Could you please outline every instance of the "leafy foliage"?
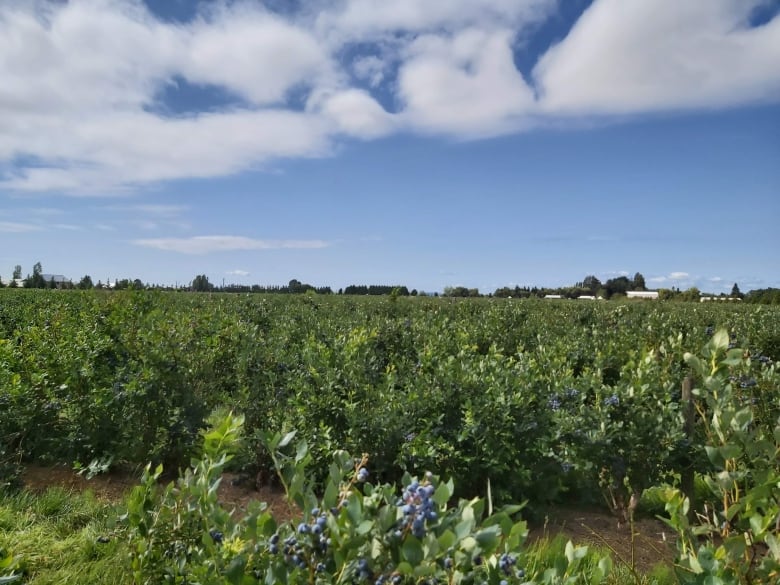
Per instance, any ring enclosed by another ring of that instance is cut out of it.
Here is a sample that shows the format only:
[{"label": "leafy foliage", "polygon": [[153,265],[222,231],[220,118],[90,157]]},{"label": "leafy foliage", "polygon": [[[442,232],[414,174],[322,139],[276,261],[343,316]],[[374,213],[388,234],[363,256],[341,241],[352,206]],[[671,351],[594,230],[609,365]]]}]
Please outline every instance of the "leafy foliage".
[{"label": "leafy foliage", "polygon": [[177,482],[158,488],[159,468],[152,473],[148,466],[141,484],[130,497],[127,518],[135,583],[197,583],[247,585],[254,583],[421,583],[444,581],[452,583],[601,583],[611,568],[608,557],[587,563],[588,549],[568,543],[564,552],[548,565],[538,562],[526,571],[523,547],[527,532],[525,522],[515,519],[520,506],[507,507],[485,516],[486,501],[477,498],[452,505],[453,485],[427,473],[421,480],[406,475],[400,496],[392,485],[369,483],[368,458],[354,459],[345,451],[335,452],[322,498],[318,498],[304,479],[309,458],[306,443],[297,443],[294,456],[283,455],[294,435],[272,437],[268,447],[277,462],[289,498],[303,510],[299,518],[279,526],[261,505],[237,522],[219,504],[215,495],[222,469],[238,445],[243,418],[229,415],[215,421],[215,426],[204,434],[203,454]]},{"label": "leafy foliage", "polygon": [[742,349],[730,348],[729,332],[721,329],[704,348],[701,356],[686,353],[686,360],[695,374],[699,385],[695,392],[700,398],[699,411],[706,436],[705,450],[712,467],[704,479],[713,497],[708,507],[691,523],[688,518],[690,501],[677,490],[668,489],[666,508],[670,515],[669,523],[678,532],[679,562],[678,576],[682,584],[759,583],[777,582],[780,577],[780,420],[777,405],[777,386],[769,387],[774,408],[766,412],[752,395],[741,391],[761,387],[761,383],[751,376],[758,375],[765,381],[773,380],[776,366],[759,370]]}]

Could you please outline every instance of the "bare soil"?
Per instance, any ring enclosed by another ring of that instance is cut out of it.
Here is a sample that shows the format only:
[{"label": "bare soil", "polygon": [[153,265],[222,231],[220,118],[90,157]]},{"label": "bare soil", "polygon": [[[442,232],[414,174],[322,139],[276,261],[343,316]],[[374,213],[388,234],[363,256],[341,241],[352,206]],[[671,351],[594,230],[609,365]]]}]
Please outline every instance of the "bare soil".
[{"label": "bare soil", "polygon": [[[544,525],[532,528],[529,535],[529,542],[561,535],[577,544],[593,545],[610,549],[616,562],[633,563],[640,572],[647,572],[659,562],[671,566],[674,556],[674,540],[666,525],[657,519],[647,518],[638,519],[634,525],[633,546],[629,525],[619,526],[616,518],[602,511],[562,508],[556,508],[549,513]],[[130,473],[110,473],[97,476],[90,480],[65,467],[46,467],[30,466],[23,475],[24,488],[34,491],[42,491],[53,486],[78,491],[91,490],[97,499],[118,503],[138,482],[138,476]],[[284,522],[296,515],[295,509],[289,505],[280,489],[272,486],[258,486],[239,475],[226,472],[218,492],[221,503],[240,517],[251,501],[264,501],[278,522]]]}]

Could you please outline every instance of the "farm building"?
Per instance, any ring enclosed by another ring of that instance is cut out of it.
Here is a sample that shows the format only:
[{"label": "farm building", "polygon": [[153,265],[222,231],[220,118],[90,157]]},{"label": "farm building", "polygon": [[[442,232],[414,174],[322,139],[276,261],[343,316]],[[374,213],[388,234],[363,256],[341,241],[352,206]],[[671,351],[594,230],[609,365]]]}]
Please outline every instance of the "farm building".
[{"label": "farm building", "polygon": [[626,294],[628,299],[658,299],[660,294],[656,291],[627,291]]},{"label": "farm building", "polygon": [[717,301],[742,301],[742,299],[738,297],[721,297],[705,296],[700,297],[700,302]]}]

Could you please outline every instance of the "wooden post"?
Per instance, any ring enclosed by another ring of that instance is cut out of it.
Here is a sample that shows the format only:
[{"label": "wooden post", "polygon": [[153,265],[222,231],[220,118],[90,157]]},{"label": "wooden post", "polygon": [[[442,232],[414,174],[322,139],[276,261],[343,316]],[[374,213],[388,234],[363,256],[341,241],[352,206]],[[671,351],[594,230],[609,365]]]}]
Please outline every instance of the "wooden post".
[{"label": "wooden post", "polygon": [[[688,442],[689,450],[694,438],[694,400],[692,392],[693,386],[693,381],[690,376],[686,376],[682,383],[681,406],[684,418],[684,432]],[[681,472],[681,489],[683,493],[689,500],[689,507],[688,514],[689,520],[693,518],[695,503],[695,484],[694,479],[695,475],[691,459],[686,457],[685,466]]]}]

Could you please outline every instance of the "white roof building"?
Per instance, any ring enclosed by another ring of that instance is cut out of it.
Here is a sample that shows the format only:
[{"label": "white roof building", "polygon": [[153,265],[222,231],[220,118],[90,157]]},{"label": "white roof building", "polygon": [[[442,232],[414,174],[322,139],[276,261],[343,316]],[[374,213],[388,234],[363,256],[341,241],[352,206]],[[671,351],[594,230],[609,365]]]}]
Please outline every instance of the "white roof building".
[{"label": "white roof building", "polygon": [[632,299],[658,299],[660,294],[656,291],[627,291],[626,294],[627,298]]}]

